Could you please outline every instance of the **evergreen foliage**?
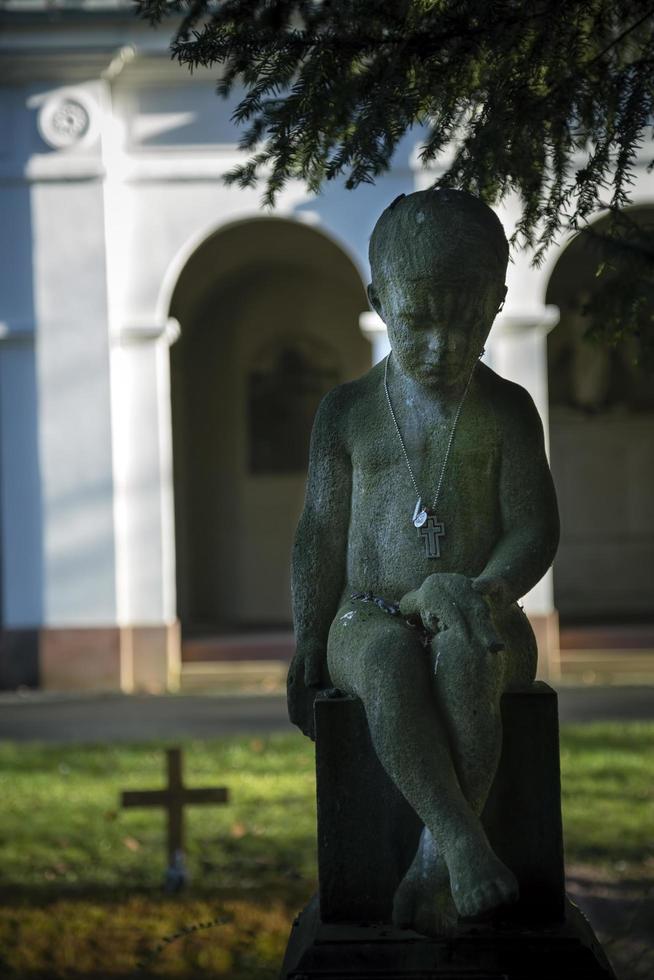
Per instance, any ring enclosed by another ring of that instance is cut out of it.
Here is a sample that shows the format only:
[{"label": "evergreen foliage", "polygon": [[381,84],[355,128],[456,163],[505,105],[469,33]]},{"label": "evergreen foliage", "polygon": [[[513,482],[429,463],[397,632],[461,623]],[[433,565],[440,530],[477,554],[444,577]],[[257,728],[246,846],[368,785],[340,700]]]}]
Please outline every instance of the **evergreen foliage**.
[{"label": "evergreen foliage", "polygon": [[[493,204],[515,191],[523,208],[511,244],[531,248],[538,264],[549,246],[566,232],[583,230],[598,210],[616,214],[628,205],[636,157],[654,122],[654,3],[643,0],[134,0],[140,14],[155,23],[176,14],[171,51],[183,66],[220,66],[219,94],[243,89],[233,120],[244,127],[240,146],[250,157],[227,175],[227,181],[244,187],[265,181],[264,203],[271,205],[288,179],[301,178],[314,193],[327,181],[343,176],[348,189],[373,180],[386,170],[401,138],[413,126],[422,139],[421,162],[439,167],[437,183],[467,189]],[[654,277],[654,249],[649,241],[637,262],[627,266],[632,291]],[[607,236],[607,249],[623,256],[624,225]],[[642,331],[643,316],[626,314],[620,330]]]}]

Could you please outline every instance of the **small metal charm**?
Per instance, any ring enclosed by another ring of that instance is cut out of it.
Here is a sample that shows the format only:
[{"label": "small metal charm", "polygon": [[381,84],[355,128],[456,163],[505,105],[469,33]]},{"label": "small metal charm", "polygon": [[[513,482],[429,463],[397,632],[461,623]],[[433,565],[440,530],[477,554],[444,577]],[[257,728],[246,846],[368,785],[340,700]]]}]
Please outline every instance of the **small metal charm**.
[{"label": "small metal charm", "polygon": [[429,513],[425,507],[423,509],[421,497],[419,497],[416,504],[412,518],[412,522],[417,529],[418,529],[424,525],[429,515]]}]

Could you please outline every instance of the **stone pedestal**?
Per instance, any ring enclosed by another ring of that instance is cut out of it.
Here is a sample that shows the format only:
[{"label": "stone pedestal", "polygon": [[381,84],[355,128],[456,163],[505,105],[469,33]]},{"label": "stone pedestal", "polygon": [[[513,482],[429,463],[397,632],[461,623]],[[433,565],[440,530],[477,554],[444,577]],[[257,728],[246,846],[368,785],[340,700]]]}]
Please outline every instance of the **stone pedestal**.
[{"label": "stone pedestal", "polygon": [[362,703],[356,698],[324,692],[315,704],[318,811],[319,893],[294,923],[281,975],[284,980],[311,980],[318,977],[443,979],[450,978],[522,980],[553,977],[558,972],[589,980],[614,976],[585,919],[565,898],[561,812],[557,704],[555,691],[539,681],[528,690],[505,695],[502,704],[504,744],[498,773],[482,819],[496,852],[515,873],[520,885],[521,901],[492,925],[461,925],[455,937],[431,940],[411,931],[399,931],[390,926],[393,895],[416,850],[422,823],[385,773],[372,748]]},{"label": "stone pedestal", "polygon": [[385,924],[359,926],[351,924],[327,924],[320,922],[317,898],[294,922],[280,980],[400,980],[553,980],[558,977],[579,980],[615,980],[615,976],[590,927],[578,908],[568,902],[564,922],[530,927],[506,923],[493,926],[464,926],[450,939],[430,939],[413,932],[396,930]]}]

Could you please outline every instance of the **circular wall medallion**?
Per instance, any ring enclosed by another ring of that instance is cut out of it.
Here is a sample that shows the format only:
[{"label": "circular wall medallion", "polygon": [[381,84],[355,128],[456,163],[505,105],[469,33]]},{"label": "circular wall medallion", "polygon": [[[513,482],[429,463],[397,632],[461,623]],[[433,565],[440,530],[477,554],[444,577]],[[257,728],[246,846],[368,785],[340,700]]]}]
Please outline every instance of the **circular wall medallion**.
[{"label": "circular wall medallion", "polygon": [[41,108],[38,117],[38,128],[41,136],[48,145],[57,149],[69,147],[83,141],[87,141],[91,133],[92,121],[90,102],[76,94],[58,93],[46,101]]}]

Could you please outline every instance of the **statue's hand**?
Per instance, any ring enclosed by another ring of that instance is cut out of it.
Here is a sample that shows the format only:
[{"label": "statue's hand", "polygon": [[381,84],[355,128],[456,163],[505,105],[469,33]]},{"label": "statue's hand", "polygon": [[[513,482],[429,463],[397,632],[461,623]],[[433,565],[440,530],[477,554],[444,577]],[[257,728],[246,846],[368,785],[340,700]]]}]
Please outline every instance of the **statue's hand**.
[{"label": "statue's hand", "polygon": [[501,608],[510,605],[512,598],[509,592],[509,588],[505,580],[500,577],[483,574],[470,581],[475,592],[476,592],[490,600],[491,606]]},{"label": "statue's hand", "polygon": [[406,594],[400,601],[400,610],[403,615],[412,619],[420,619],[425,628],[435,633],[457,624],[466,617],[466,611],[470,606],[479,604],[480,599],[473,589],[470,579],[457,573],[435,573],[426,578],[420,588]]},{"label": "statue's hand", "polygon": [[298,647],[289,668],[287,679],[287,701],[290,720],[307,736],[315,741],[314,717],[313,708],[316,695],[325,682],[324,673],[325,655],[324,650],[313,647]]}]

